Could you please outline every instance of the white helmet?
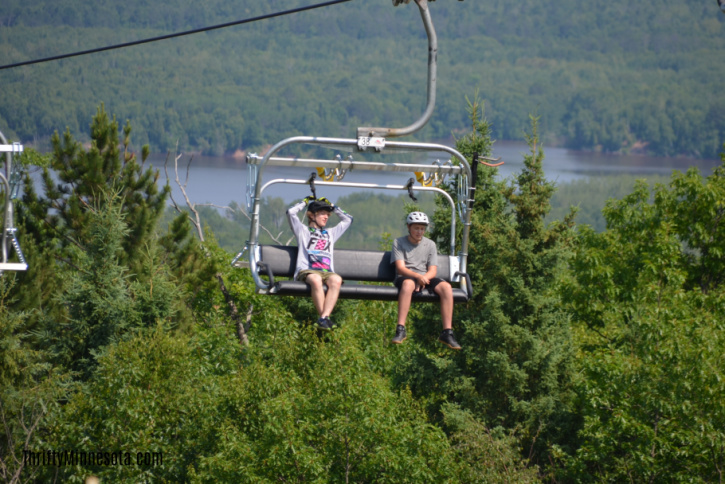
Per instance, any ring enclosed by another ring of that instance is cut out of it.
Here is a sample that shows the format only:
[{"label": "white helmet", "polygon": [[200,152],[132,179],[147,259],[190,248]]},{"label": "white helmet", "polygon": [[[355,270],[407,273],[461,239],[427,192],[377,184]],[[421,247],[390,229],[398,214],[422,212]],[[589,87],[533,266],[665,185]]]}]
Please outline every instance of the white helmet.
[{"label": "white helmet", "polygon": [[414,224],[423,224],[427,226],[430,223],[428,217],[425,213],[421,212],[412,212],[407,215],[406,223],[407,225]]}]

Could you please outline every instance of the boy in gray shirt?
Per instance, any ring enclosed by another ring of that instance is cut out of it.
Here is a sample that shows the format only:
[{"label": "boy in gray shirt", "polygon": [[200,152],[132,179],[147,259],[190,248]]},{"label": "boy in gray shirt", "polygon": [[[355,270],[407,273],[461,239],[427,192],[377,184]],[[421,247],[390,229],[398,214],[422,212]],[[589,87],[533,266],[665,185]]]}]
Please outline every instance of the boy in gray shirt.
[{"label": "boy in gray shirt", "polygon": [[[298,243],[298,253],[294,278],[299,281],[307,283],[311,288],[311,296],[316,309],[319,315],[318,324],[319,328],[328,331],[332,329],[333,324],[329,317],[337,301],[342,283],[342,277],[334,273],[333,254],[334,242],[349,228],[354,218],[324,198],[310,200],[306,198],[288,209],[287,214],[289,223]],[[328,230],[325,228],[330,215],[334,211],[342,221],[338,225]],[[307,206],[308,226],[303,226],[296,214]],[[326,295],[324,289],[325,284],[328,289]]]},{"label": "boy in gray shirt", "polygon": [[399,289],[398,304],[398,318],[396,332],[392,342],[400,345],[407,337],[405,325],[411,302],[413,293],[424,289],[435,292],[439,296],[443,331],[438,338],[440,342],[455,350],[461,349],[452,332],[453,297],[451,285],[443,279],[436,277],[438,261],[435,242],[423,236],[429,224],[429,220],[426,214],[421,212],[412,212],[407,216],[408,235],[394,240],[391,261],[395,264],[396,272],[396,278],[393,284]]}]

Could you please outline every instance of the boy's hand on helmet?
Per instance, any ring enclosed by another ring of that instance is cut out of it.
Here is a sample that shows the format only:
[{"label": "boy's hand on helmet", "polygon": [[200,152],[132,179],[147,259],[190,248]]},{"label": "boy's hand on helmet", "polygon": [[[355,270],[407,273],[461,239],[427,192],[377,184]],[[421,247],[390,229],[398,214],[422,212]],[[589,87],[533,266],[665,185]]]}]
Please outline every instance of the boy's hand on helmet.
[{"label": "boy's hand on helmet", "polygon": [[309,196],[303,199],[303,201],[305,204],[309,204],[309,202],[316,200],[316,197],[312,195]]}]

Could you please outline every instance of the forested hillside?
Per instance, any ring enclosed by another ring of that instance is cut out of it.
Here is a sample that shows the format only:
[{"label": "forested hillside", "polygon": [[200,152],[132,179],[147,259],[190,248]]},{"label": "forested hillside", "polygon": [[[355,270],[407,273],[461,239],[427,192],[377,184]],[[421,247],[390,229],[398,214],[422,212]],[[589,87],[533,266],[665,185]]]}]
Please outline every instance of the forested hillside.
[{"label": "forested hillside", "polygon": [[[413,4],[394,8],[389,0],[359,0],[321,9],[211,32],[104,53],[1,71],[0,129],[9,137],[48,150],[50,134],[67,129],[80,140],[88,140],[87,121],[101,102],[123,122],[130,120],[136,131],[135,147],[148,143],[153,151],[180,150],[219,154],[260,147],[292,134],[353,136],[358,125],[406,126],[420,115],[425,104],[426,44],[419,16]],[[715,3],[697,0],[646,2],[613,1],[595,5],[581,0],[510,1],[502,0],[457,2],[441,0],[430,4],[439,39],[438,105],[430,124],[417,135],[420,139],[443,138],[465,129],[467,122],[460,109],[466,95],[480,88],[495,139],[522,139],[531,111],[540,113],[543,140],[570,147],[611,151],[644,150],[656,154],[682,154],[716,159],[725,131],[725,105],[720,94],[725,71],[724,17]],[[70,0],[25,2],[6,0],[0,12],[0,64],[7,64],[157,36],[261,15],[313,3],[299,0],[239,0],[235,2],[170,0],[161,4],[141,0],[125,2]]]}]

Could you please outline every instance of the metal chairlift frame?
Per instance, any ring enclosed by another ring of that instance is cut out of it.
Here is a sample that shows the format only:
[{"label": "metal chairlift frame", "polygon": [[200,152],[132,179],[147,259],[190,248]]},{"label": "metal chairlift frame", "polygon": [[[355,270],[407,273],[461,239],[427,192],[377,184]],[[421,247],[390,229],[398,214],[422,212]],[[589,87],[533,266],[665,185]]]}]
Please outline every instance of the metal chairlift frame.
[{"label": "metal chairlift frame", "polygon": [[[3,224],[0,245],[2,260],[0,260],[0,275],[5,271],[25,271],[28,267],[16,236],[17,229],[14,226],[14,213],[12,200],[17,196],[17,180],[13,180],[13,158],[19,155],[23,150],[23,146],[18,143],[9,144],[4,135],[0,131],[0,153],[5,153],[4,173],[0,171],[0,181],[4,189]],[[9,262],[9,242],[14,249],[19,262]]]},{"label": "metal chairlift frame", "polygon": [[[415,186],[417,191],[432,191],[440,194],[450,202],[452,209],[451,239],[449,261],[452,274],[459,273],[464,276],[455,278],[465,292],[471,294],[470,280],[466,273],[467,268],[468,242],[471,223],[471,213],[475,196],[477,162],[472,169],[465,157],[455,149],[441,144],[414,142],[389,141],[388,138],[409,135],[423,127],[431,117],[435,105],[437,61],[437,38],[428,7],[428,0],[416,0],[428,38],[428,84],[426,109],[417,121],[405,128],[359,127],[356,139],[301,136],[284,139],[275,145],[261,158],[254,154],[247,156],[249,174],[247,192],[247,203],[251,218],[249,239],[245,248],[248,252],[249,266],[259,294],[271,294],[268,284],[260,277],[260,246],[259,241],[261,197],[266,188],[276,183],[297,184],[308,184],[310,180],[298,179],[275,179],[263,184],[263,176],[266,166],[280,166],[322,168],[334,169],[339,172],[363,170],[420,172],[441,175],[454,175],[458,177],[458,199],[455,203],[447,191],[431,186]],[[431,165],[344,160],[339,157],[333,160],[275,157],[277,153],[284,148],[296,144],[309,144],[355,151],[383,153],[387,150],[415,152],[445,152],[451,155],[451,159],[458,161],[459,165],[435,163]],[[342,182],[338,180],[317,182],[320,186],[332,186],[403,190],[410,186]],[[456,254],[455,224],[456,207],[463,224],[460,253]],[[243,251],[234,259],[233,264],[243,255]]]}]

